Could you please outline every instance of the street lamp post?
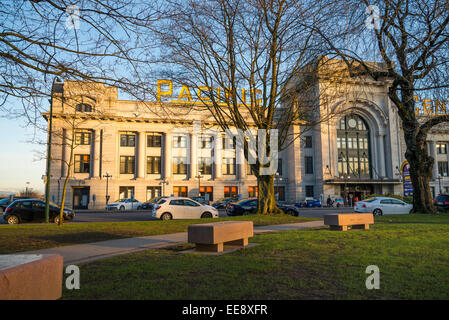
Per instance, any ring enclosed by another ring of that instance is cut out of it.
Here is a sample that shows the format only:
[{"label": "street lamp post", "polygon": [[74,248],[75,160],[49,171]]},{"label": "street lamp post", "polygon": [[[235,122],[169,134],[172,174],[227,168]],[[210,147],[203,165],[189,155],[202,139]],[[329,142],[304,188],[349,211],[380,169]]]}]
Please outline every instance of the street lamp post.
[{"label": "street lamp post", "polygon": [[198,196],[200,196],[200,181],[202,177],[201,174],[203,172],[199,171],[198,170],[198,175],[195,177],[198,178]]},{"label": "street lamp post", "polygon": [[348,203],[347,198],[347,179],[348,179],[351,177],[346,174],[348,173],[344,173],[343,176],[339,177],[342,179],[344,179],[344,203],[346,207]]},{"label": "street lamp post", "polygon": [[400,176],[401,181],[401,185],[402,197],[404,197],[404,181],[403,181],[404,179],[401,171],[397,165],[396,167],[397,172],[396,174],[399,178]]},{"label": "street lamp post", "polygon": [[49,208],[50,210],[49,203],[50,183],[51,173],[50,175],[51,163],[51,152],[52,130],[52,126],[53,104],[53,88],[56,82],[62,83],[62,81],[57,77],[56,76],[53,80],[52,84],[50,102],[49,128],[48,140],[47,161],[46,167],[47,173],[46,187],[45,194],[45,222],[48,223],[49,221]]},{"label": "street lamp post", "polygon": [[279,172],[276,172],[275,176],[276,180],[276,186],[275,199],[278,200],[279,200]]},{"label": "street lamp post", "polygon": [[108,200],[109,202],[110,197],[108,193],[108,181],[110,177],[111,179],[112,175],[110,175],[109,171],[106,171],[106,175],[103,176],[106,178],[106,207],[108,204]]}]

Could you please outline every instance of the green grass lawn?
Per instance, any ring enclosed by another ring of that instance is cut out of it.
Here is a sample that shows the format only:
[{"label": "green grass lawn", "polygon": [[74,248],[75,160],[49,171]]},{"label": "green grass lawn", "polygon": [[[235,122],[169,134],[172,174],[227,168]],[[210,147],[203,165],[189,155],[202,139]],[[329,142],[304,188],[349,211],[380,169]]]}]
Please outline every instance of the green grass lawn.
[{"label": "green grass lawn", "polygon": [[[130,254],[81,265],[81,289],[72,291],[64,290],[63,299],[449,299],[449,214],[435,216],[417,215],[386,216],[377,218],[370,230],[352,230],[347,232],[331,231],[327,229],[283,232],[254,236],[250,241],[261,245],[219,256],[213,256],[179,252],[191,244],[165,249],[144,251],[140,253]],[[367,265],[377,265],[380,270],[380,290],[366,290],[365,281],[368,276],[365,272]]]},{"label": "green grass lawn", "polygon": [[14,253],[19,252],[68,245],[115,239],[173,233],[187,231],[188,225],[195,223],[202,223],[231,220],[249,220],[253,221],[255,226],[260,226],[309,221],[317,219],[309,218],[300,218],[287,215],[266,216],[256,215],[248,215],[246,216],[232,217],[213,219],[181,220],[162,221],[158,220],[146,221],[124,222],[111,222],[105,223],[101,222],[91,223],[66,223],[63,227],[53,224],[29,224],[0,226],[0,254]]}]

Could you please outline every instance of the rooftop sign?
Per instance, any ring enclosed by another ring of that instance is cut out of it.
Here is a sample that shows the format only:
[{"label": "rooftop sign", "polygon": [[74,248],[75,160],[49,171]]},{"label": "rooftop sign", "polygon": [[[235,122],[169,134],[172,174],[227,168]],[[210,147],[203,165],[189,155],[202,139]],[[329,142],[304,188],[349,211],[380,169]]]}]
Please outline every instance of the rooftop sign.
[{"label": "rooftop sign", "polygon": [[[157,101],[160,102],[162,101],[174,103],[203,104],[208,104],[212,103],[211,96],[210,97],[209,87],[205,86],[199,86],[194,88],[183,85],[174,92],[173,83],[171,80],[157,80]],[[260,97],[262,93],[261,90],[238,89],[237,96],[239,106],[247,105],[254,100],[257,106],[261,105],[262,101]],[[211,90],[215,93],[213,95],[220,105],[226,105],[229,101],[231,90],[230,88],[225,89],[218,87]]]}]

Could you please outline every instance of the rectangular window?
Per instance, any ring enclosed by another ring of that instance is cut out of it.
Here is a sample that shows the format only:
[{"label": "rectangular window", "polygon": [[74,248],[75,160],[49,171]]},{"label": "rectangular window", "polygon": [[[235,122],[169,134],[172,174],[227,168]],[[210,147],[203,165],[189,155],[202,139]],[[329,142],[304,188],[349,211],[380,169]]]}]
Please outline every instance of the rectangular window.
[{"label": "rectangular window", "polygon": [[198,137],[198,142],[199,148],[204,149],[212,149],[213,147],[213,137],[211,136],[200,136],[202,137]]},{"label": "rectangular window", "polygon": [[161,172],[161,157],[159,156],[148,156],[147,159],[147,173],[150,174],[160,174]]},{"label": "rectangular window", "polygon": [[120,156],[120,174],[134,174],[135,170],[135,157],[133,156]]},{"label": "rectangular window", "polygon": [[124,134],[120,134],[120,146],[123,147],[134,147],[135,145],[135,134],[133,133],[122,133]]},{"label": "rectangular window", "polygon": [[440,175],[445,177],[448,176],[448,162],[446,161],[439,161],[438,164],[438,172]]},{"label": "rectangular window", "polygon": [[[209,186],[204,186],[200,187],[200,196],[204,199],[209,201],[213,201],[213,187]],[[206,194],[207,196],[208,199],[206,199]]]},{"label": "rectangular window", "polygon": [[179,135],[181,136],[173,136],[173,147],[176,148],[186,148],[187,146],[187,138],[184,134],[183,136]]},{"label": "rectangular window", "polygon": [[285,187],[283,186],[275,186],[275,191],[276,199],[280,201],[285,201]]},{"label": "rectangular window", "polygon": [[305,148],[312,148],[312,136],[305,136]]},{"label": "rectangular window", "polygon": [[173,168],[173,174],[187,174],[187,158],[183,157],[174,157],[172,158]]},{"label": "rectangular window", "polygon": [[258,195],[258,187],[256,186],[252,186],[248,187],[248,197],[250,198],[259,196]]},{"label": "rectangular window", "polygon": [[74,160],[74,172],[77,173],[89,173],[90,171],[90,155],[75,155]]},{"label": "rectangular window", "polygon": [[212,159],[208,157],[200,157],[199,160],[198,167],[198,171],[202,173],[200,174],[204,174],[208,175],[212,174]]},{"label": "rectangular window", "polygon": [[79,132],[75,132],[75,145],[90,145],[91,143],[91,132],[83,131],[77,131]]},{"label": "rectangular window", "polygon": [[235,151],[236,147],[236,138],[235,136],[231,138],[226,135],[222,137],[222,148],[225,149],[229,149],[227,150],[234,149]]},{"label": "rectangular window", "polygon": [[313,174],[313,157],[309,156],[306,156],[305,159],[305,174]]},{"label": "rectangular window", "polygon": [[161,187],[159,186],[147,186],[147,191],[146,200],[148,201],[154,198],[162,196],[161,195]]},{"label": "rectangular window", "polygon": [[305,187],[306,194],[306,197],[314,197],[314,186],[309,186],[311,185]]},{"label": "rectangular window", "polygon": [[173,193],[175,197],[187,197],[188,195],[188,187],[184,186],[174,186],[173,189]]},{"label": "rectangular window", "polygon": [[255,175],[255,173],[252,166],[247,162],[247,175]]},{"label": "rectangular window", "polygon": [[161,145],[162,135],[159,133],[149,133],[147,136],[147,147],[161,147]]},{"label": "rectangular window", "polygon": [[222,174],[225,175],[235,175],[236,173],[236,158],[223,158],[222,163]]},{"label": "rectangular window", "polygon": [[234,186],[225,186],[224,189],[224,197],[227,198],[231,198],[237,197],[238,193],[238,187]]},{"label": "rectangular window", "polygon": [[447,154],[447,147],[446,143],[437,143],[436,145],[437,153],[440,154]]},{"label": "rectangular window", "polygon": [[134,198],[134,187],[130,186],[123,186],[119,187],[119,199],[122,200],[120,199]]}]

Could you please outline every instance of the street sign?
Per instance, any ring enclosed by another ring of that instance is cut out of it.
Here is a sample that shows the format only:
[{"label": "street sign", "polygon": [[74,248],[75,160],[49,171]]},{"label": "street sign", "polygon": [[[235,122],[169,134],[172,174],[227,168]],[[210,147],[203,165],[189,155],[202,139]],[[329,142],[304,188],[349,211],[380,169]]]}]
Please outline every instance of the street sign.
[{"label": "street sign", "polygon": [[402,181],[403,185],[404,192],[404,196],[413,196],[413,187],[410,174],[410,167],[408,161],[404,161],[404,162],[401,166]]}]

